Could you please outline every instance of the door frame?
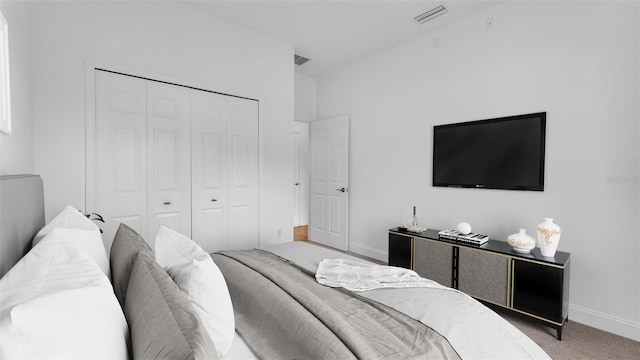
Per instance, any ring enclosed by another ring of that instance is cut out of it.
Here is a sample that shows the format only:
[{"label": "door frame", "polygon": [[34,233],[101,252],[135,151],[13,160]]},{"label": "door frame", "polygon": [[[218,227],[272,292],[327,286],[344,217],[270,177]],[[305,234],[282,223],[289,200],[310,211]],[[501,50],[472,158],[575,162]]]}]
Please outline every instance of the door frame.
[{"label": "door frame", "polygon": [[299,177],[300,184],[298,189],[299,193],[298,204],[299,209],[298,218],[299,220],[297,224],[294,221],[294,226],[303,226],[309,224],[310,196],[310,153],[309,149],[310,143],[310,137],[309,133],[310,123],[302,120],[294,120],[294,129],[293,133],[300,133],[300,138],[304,140],[300,142],[299,150],[300,154]]}]

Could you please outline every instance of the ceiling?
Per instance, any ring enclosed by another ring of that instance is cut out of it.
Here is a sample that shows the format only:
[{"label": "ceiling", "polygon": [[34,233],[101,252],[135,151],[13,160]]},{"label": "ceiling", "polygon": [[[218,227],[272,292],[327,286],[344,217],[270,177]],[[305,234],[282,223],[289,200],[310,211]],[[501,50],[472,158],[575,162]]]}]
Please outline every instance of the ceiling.
[{"label": "ceiling", "polygon": [[[229,21],[283,42],[294,47],[295,53],[310,59],[308,63],[296,67],[296,72],[312,77],[319,78],[343,67],[441,28],[466,17],[479,13],[506,1],[477,1],[448,0],[438,1],[429,0],[343,1],[332,0],[317,1],[295,0],[283,1],[222,1],[218,0],[202,1],[183,0],[187,5],[223,18]],[[413,18],[441,4],[447,8],[448,12],[423,24],[418,24]]]}]

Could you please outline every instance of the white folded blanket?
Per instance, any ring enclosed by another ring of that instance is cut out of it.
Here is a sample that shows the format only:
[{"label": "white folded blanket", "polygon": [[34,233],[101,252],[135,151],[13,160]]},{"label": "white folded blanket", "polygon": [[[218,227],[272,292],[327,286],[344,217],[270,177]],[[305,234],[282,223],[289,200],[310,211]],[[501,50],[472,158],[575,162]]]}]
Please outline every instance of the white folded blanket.
[{"label": "white folded blanket", "polygon": [[316,272],[316,279],[318,283],[332,287],[342,287],[351,291],[362,291],[383,288],[431,287],[436,288],[443,288],[443,286],[434,281],[420,277],[416,272],[404,268],[363,263],[355,261],[343,259],[324,259],[320,263]]}]

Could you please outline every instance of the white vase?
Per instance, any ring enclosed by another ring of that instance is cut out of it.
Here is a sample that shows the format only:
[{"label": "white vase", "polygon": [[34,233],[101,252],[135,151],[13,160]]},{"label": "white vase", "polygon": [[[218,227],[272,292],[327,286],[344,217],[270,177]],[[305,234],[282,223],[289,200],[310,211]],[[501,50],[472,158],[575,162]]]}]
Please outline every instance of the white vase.
[{"label": "white vase", "polygon": [[552,218],[545,218],[545,221],[536,227],[538,238],[538,244],[540,248],[542,256],[549,257],[554,257],[555,253],[557,249],[560,238],[562,231],[558,225],[554,223]]},{"label": "white vase", "polygon": [[522,253],[527,254],[536,246],[536,241],[532,237],[527,234],[525,229],[519,229],[519,232],[515,234],[509,235],[506,241],[513,247],[514,251]]}]

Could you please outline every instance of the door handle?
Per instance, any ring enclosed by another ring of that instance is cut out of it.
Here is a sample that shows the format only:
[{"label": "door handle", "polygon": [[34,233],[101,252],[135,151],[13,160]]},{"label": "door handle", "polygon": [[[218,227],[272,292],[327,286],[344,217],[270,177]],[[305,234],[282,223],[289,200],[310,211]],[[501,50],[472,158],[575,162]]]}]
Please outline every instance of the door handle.
[{"label": "door handle", "polygon": [[301,184],[298,182],[297,182],[293,185],[298,186]]},{"label": "door handle", "polygon": [[211,199],[211,202],[216,202],[219,200],[215,199]]},{"label": "door handle", "polygon": [[341,192],[343,193],[347,191],[347,188],[343,187],[341,188],[336,189],[336,190]]},{"label": "door handle", "polygon": [[167,201],[162,204],[164,205],[171,205],[171,202]]}]

